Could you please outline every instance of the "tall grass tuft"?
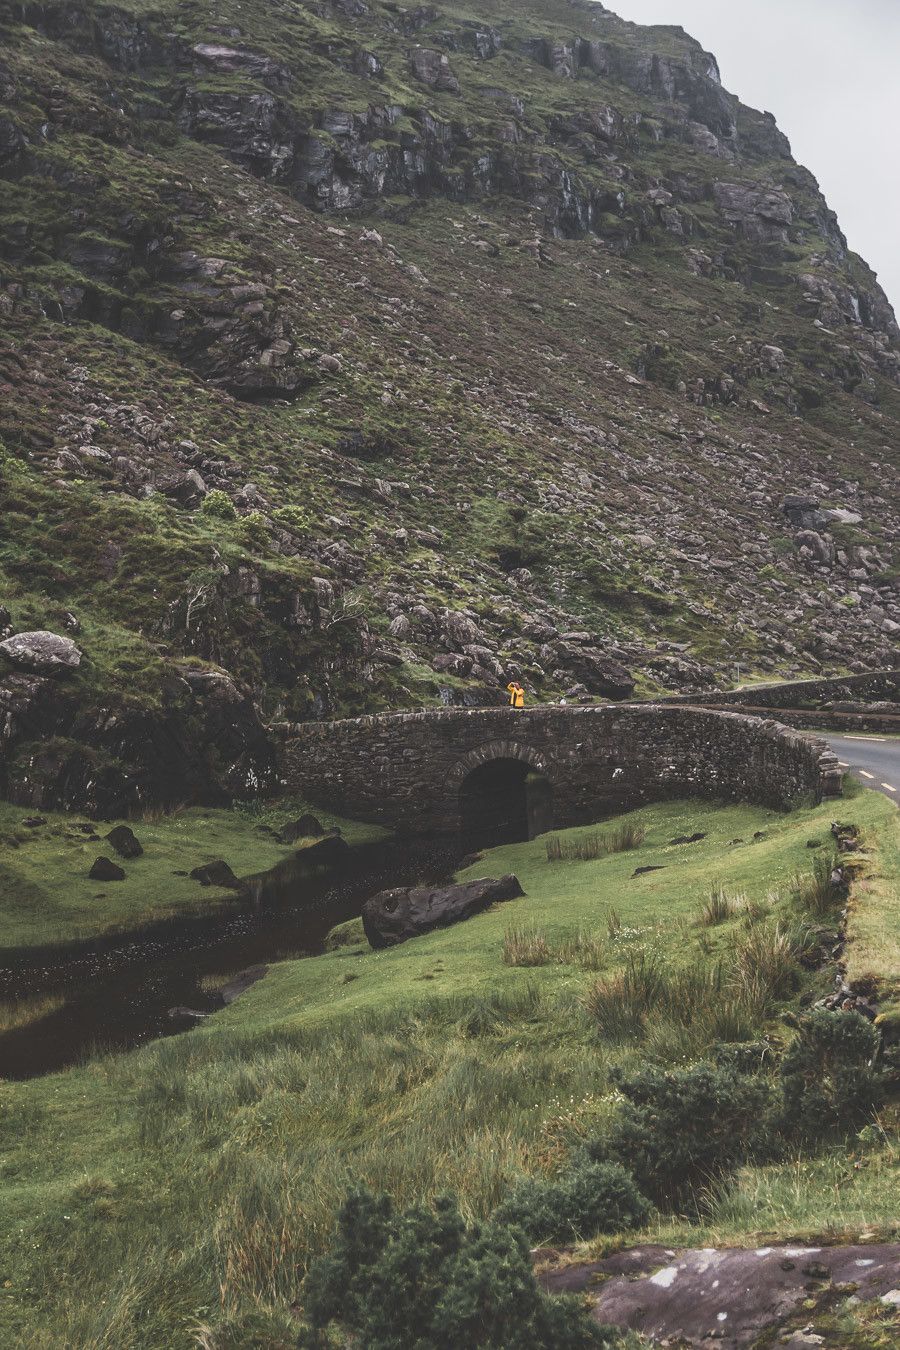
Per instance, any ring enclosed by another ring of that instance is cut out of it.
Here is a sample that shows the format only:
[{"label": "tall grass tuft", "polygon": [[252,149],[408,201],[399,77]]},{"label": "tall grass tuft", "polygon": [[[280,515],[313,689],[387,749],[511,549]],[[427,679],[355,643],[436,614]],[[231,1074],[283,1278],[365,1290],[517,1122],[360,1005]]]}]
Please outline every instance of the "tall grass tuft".
[{"label": "tall grass tuft", "polygon": [[798,978],[798,956],[802,947],[802,940],[799,934],[777,922],[773,924],[760,924],[749,929],[736,946],[732,976],[733,986],[747,1003],[758,1005],[761,1015],[773,1000],[786,997],[796,989]]},{"label": "tall grass tuft", "polygon": [[791,990],[797,978],[796,944],[791,935],[780,931],[748,934],[734,971],[721,963],[700,968],[692,966],[669,970],[659,956],[632,955],[623,969],[596,980],[586,994],[586,1008],[602,1037],[613,1042],[644,1041],[649,1052],[665,1059],[677,1059],[699,1054],[717,1041],[746,1041],[755,1037],[772,1000]]},{"label": "tall grass tuft", "polygon": [[835,864],[834,856],[830,851],[815,854],[809,874],[795,874],[792,885],[792,895],[799,908],[812,917],[825,919],[835,908],[838,897],[831,881],[831,873]]},{"label": "tall grass tuft", "polygon": [[698,924],[709,927],[718,925],[734,917],[740,904],[743,904],[743,897],[732,897],[720,883],[714,887],[701,909],[698,918]]},{"label": "tall grass tuft", "polygon": [[563,964],[577,965],[586,970],[599,971],[605,966],[607,957],[606,944],[600,936],[580,928],[576,933],[560,940],[555,949],[556,959]]},{"label": "tall grass tuft", "polygon": [[564,839],[554,835],[545,842],[547,862],[596,860],[617,853],[631,850],[641,846],[646,836],[646,828],[638,822],[624,822],[610,832],[585,835],[575,839]]},{"label": "tall grass tuft", "polygon": [[506,965],[517,967],[535,967],[549,964],[552,959],[550,945],[545,933],[533,928],[515,927],[507,930],[504,935],[503,948],[503,960]]},{"label": "tall grass tuft", "polygon": [[606,960],[606,945],[599,936],[583,930],[553,939],[540,929],[520,927],[508,929],[504,935],[503,950],[503,960],[506,965],[524,967],[544,966],[553,962],[569,965],[578,965],[584,969],[596,971],[602,969]]}]

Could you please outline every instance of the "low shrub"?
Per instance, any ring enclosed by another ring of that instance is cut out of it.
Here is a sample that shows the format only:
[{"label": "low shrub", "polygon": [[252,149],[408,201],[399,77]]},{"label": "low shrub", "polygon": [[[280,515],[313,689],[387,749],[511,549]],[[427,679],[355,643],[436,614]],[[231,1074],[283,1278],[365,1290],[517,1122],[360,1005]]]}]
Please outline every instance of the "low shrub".
[{"label": "low shrub", "polygon": [[534,1178],[521,1183],[493,1214],[495,1222],[519,1225],[533,1242],[569,1243],[587,1239],[601,1233],[612,1233],[642,1226],[650,1216],[651,1206],[638,1189],[633,1177],[625,1168],[615,1163],[593,1161],[586,1155],[579,1155],[568,1169],[556,1179]]},{"label": "low shrub", "polygon": [[870,1121],[883,1098],[883,1079],[874,1066],[879,1046],[879,1032],[867,1019],[854,1012],[833,1012],[817,1008],[801,1020],[795,1038],[785,1053],[780,1066],[780,1106],[777,1112],[776,1129],[793,1138],[808,1142],[843,1136],[855,1132]]},{"label": "low shrub", "polygon": [[615,1345],[618,1333],[599,1327],[576,1299],[548,1296],[538,1288],[532,1272],[527,1241],[522,1231],[493,1222],[467,1228],[454,1198],[438,1198],[433,1208],[415,1207],[396,1213],[389,1198],[363,1192],[350,1196],[340,1211],[332,1253],[312,1264],[303,1286],[302,1299],[307,1325],[299,1340],[300,1347],[324,1347],[335,1344],[325,1328],[333,1327],[368,1350],[395,1350],[403,1345],[422,1350],[452,1350],[477,1345],[483,1350],[578,1350]]},{"label": "low shrub", "polygon": [[231,521],[236,520],[237,516],[236,508],[227,493],[220,489],[213,489],[203,499],[200,506],[200,512],[203,516],[214,519]]},{"label": "low shrub", "polygon": [[769,1092],[760,1079],[738,1073],[734,1068],[701,1063],[686,1069],[666,1071],[652,1066],[630,1074],[614,1070],[612,1076],[625,1100],[605,1139],[592,1151],[594,1156],[608,1156],[630,1170],[640,1190],[661,1207],[698,1209],[701,1191],[735,1171],[753,1153]]}]

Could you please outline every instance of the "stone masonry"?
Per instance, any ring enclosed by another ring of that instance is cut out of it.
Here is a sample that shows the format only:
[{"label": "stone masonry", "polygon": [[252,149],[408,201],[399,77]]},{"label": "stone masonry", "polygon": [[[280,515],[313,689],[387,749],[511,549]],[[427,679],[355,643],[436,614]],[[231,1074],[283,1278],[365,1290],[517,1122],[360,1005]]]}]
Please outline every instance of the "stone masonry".
[{"label": "stone masonry", "polygon": [[635,704],[591,707],[537,707],[520,711],[508,709],[447,710],[364,717],[331,723],[282,724],[281,774],[290,789],[345,815],[416,833],[453,832],[460,828],[460,788],[471,771],[492,760],[517,760],[546,776],[552,790],[554,827],[590,822],[653,800],[690,796],[730,801],[742,800],[786,810],[796,800],[841,795],[841,775],[836,759],[825,743],[767,719],[691,707]]}]

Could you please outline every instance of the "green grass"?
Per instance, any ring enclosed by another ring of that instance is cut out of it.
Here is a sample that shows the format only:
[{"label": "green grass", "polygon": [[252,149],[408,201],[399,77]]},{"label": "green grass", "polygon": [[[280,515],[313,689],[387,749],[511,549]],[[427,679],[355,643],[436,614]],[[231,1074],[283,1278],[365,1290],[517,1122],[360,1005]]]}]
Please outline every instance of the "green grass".
[{"label": "green grass", "polygon": [[[32,829],[21,825],[33,812],[6,802],[0,802],[0,951],[80,941],[138,929],[151,923],[211,912],[235,904],[235,892],[217,887],[203,887],[186,873],[213,859],[223,858],[239,878],[267,870],[294,852],[260,829],[261,824],[275,828],[309,808],[297,799],[256,810],[190,807],[167,815],[128,821],[144,849],[143,856],[133,861],[120,860],[104,837],[117,822],[94,823],[100,839],[91,841],[72,827],[88,820],[61,813],[43,813],[47,825]],[[386,833],[379,827],[360,825],[327,814],[322,824],[339,826],[351,845],[376,840]],[[123,865],[126,880],[106,883],[89,880],[88,872],[99,854]]]},{"label": "green grass", "polygon": [[[900,996],[900,811],[889,803],[877,825],[872,822],[861,841],[865,849],[863,875],[854,889],[850,904],[846,958],[850,979],[871,975]],[[852,819],[857,801],[841,813]],[[864,797],[877,795],[866,790]]]},{"label": "green grass", "polygon": [[[764,905],[761,924],[791,919],[790,877],[810,864],[805,840],[827,834],[832,805],[779,816],[760,809],[680,802],[651,807],[624,818],[647,829],[642,849],[589,862],[547,863],[543,840],[493,850],[470,874],[518,873],[527,894],[464,923],[379,953],[352,942],[317,958],[279,964],[241,999],[196,1031],[30,1083],[5,1085],[0,1116],[3,1188],[0,1203],[0,1341],[34,1350],[72,1345],[120,1350],[189,1350],[193,1325],[257,1307],[286,1318],[308,1258],[324,1246],[335,1210],[348,1189],[363,1182],[409,1203],[452,1188],[468,1216],[486,1215],[518,1174],[551,1170],[574,1142],[596,1131],[617,1107],[607,1069],[638,1056],[669,1062],[703,1050],[694,1028],[602,1040],[585,1007],[592,983],[641,959],[664,962],[670,976],[718,991],[717,975],[747,940],[747,916],[741,912],[710,929],[695,924],[698,906],[718,883]],[[763,1228],[773,1237],[866,1225],[887,1233],[896,1222],[894,1173],[884,1148],[857,1174],[845,1155],[746,1172],[703,1227],[655,1227],[697,1243],[714,1230],[736,1241]],[[528,969],[504,964],[504,949],[511,925],[544,935],[554,960]],[[874,839],[893,808],[883,797],[867,792],[845,812]],[[602,973],[579,961],[587,933],[603,957]],[[670,847],[667,839],[703,828],[708,838],[693,847]],[[656,862],[666,869],[631,880],[634,865]],[[768,1025],[776,1044],[786,1033],[775,1020]],[[737,1034],[759,1034],[752,1019]]]}]

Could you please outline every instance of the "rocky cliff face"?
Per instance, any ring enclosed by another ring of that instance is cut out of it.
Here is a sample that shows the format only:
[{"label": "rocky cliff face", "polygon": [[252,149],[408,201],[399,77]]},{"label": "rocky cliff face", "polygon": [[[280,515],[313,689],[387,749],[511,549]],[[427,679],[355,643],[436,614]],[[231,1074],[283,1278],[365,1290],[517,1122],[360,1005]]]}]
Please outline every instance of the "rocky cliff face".
[{"label": "rocky cliff face", "polygon": [[[4,789],[36,803],[82,799],[99,772],[132,805],[157,796],[168,773],[186,795],[250,791],[272,775],[258,718],[306,717],[435,701],[485,701],[514,672],[539,696],[688,691],[753,671],[792,674],[891,664],[900,623],[896,434],[900,412],[898,329],[888,302],[770,116],[747,108],[721,87],[715,60],[679,28],[639,28],[580,0],[479,1],[410,7],[356,0],[280,4],[6,3],[0,9],[0,593],[9,631],[77,632],[83,663],[62,680],[3,666]],[[177,742],[185,752],[174,769],[161,746]],[[212,723],[199,689],[218,690]]]}]

